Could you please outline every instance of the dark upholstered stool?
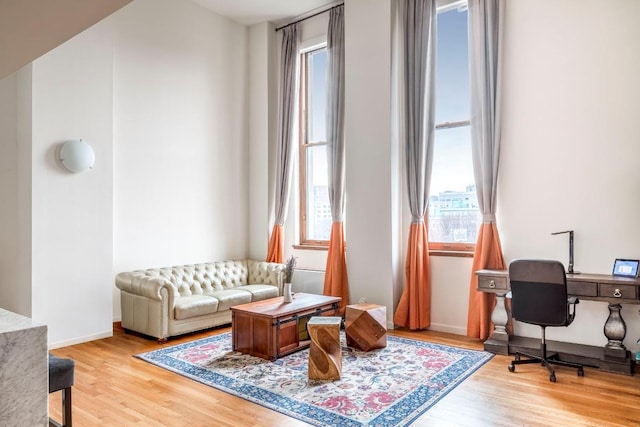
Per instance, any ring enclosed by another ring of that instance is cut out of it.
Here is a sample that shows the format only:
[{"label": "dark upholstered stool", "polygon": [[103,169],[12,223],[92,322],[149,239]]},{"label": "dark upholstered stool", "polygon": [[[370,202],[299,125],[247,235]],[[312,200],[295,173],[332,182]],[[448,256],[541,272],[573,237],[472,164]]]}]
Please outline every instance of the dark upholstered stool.
[{"label": "dark upholstered stool", "polygon": [[62,424],[50,418],[49,419],[49,425],[57,427],[72,427],[72,398],[71,389],[74,383],[74,368],[75,362],[71,359],[63,358],[59,358],[49,353],[49,393],[62,390]]}]

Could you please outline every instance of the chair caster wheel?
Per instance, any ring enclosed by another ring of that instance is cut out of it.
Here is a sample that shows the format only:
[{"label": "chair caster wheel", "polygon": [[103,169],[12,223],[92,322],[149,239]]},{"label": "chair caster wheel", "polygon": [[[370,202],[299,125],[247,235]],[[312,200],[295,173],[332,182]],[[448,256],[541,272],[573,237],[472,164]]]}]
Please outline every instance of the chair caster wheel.
[{"label": "chair caster wheel", "polygon": [[584,370],[581,368],[579,368],[577,373],[579,377],[584,377]]},{"label": "chair caster wheel", "polygon": [[508,368],[509,372],[514,372],[515,370],[515,365],[511,364],[507,366],[509,367]]},{"label": "chair caster wheel", "polygon": [[550,380],[550,382],[554,382],[554,383],[556,382],[556,378],[555,374],[551,374],[549,378]]}]

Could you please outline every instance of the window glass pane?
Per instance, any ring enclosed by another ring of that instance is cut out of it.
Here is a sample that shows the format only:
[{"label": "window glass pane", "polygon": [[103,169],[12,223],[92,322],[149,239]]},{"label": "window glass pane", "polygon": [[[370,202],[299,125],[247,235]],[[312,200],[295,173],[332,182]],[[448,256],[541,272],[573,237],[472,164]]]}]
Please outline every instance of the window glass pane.
[{"label": "window glass pane", "polygon": [[326,141],[326,129],[325,125],[326,109],[326,50],[325,48],[308,53],[308,76],[309,80],[308,101],[308,138],[307,142],[313,142]]},{"label": "window glass pane", "polygon": [[[471,149],[470,120],[470,97],[469,86],[467,32],[467,10],[453,9],[438,14],[438,33],[436,83],[436,125],[432,171],[428,212],[429,218],[429,241],[445,243],[463,243],[472,244],[476,242],[478,229],[481,222],[474,180]],[[445,123],[455,124],[454,127],[442,127]]]},{"label": "window glass pane", "polygon": [[328,191],[327,158],[326,145],[307,147],[307,159],[306,166],[307,180],[306,193],[307,197],[306,212],[306,236],[307,240],[329,240],[332,222]]},{"label": "window glass pane", "polygon": [[429,240],[435,242],[475,243],[477,239],[477,232],[481,221],[474,181],[472,165],[470,139],[470,125],[449,129],[438,129],[435,133],[434,159],[429,202]]},{"label": "window glass pane", "polygon": [[449,11],[442,12],[437,15],[437,30],[438,34],[436,76],[436,123],[456,122],[469,119],[470,115],[467,27],[467,10],[461,11],[454,9]]}]

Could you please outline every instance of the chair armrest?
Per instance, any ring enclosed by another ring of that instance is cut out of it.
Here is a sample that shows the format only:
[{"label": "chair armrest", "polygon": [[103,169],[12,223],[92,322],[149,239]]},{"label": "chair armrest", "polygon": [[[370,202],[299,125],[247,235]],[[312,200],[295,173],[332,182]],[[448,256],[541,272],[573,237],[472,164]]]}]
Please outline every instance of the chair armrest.
[{"label": "chair armrest", "polygon": [[569,318],[567,324],[567,326],[572,323],[575,317],[575,305],[579,303],[579,299],[576,297],[569,297],[567,300],[569,311]]}]

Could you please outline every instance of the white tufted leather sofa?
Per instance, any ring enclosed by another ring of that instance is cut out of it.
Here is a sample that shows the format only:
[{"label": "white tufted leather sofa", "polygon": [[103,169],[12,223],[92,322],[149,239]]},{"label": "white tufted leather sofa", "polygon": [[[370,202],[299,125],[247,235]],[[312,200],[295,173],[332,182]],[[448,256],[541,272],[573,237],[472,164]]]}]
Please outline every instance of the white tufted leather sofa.
[{"label": "white tufted leather sofa", "polygon": [[231,306],[275,297],[281,294],[280,287],[284,265],[251,260],[236,260],[169,267],[118,273],[115,280],[116,286],[121,292],[122,327],[126,330],[132,330],[164,341],[169,337],[229,323],[231,322]]}]

